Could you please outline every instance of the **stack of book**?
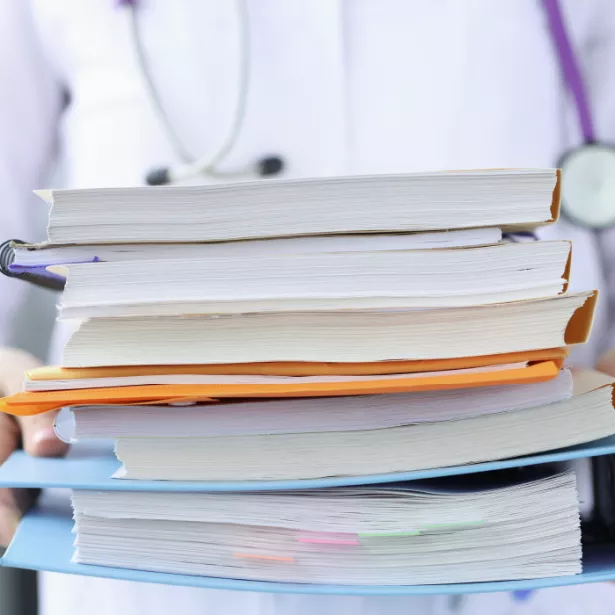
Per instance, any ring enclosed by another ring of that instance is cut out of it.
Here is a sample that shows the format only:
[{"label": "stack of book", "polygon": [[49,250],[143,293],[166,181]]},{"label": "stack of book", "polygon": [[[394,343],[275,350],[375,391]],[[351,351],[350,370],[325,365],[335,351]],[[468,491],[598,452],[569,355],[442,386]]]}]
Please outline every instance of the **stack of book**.
[{"label": "stack of book", "polygon": [[11,270],[67,278],[59,315],[75,324],[60,366],[36,369],[26,375],[24,392],[0,401],[1,410],[15,414],[34,414],[63,408],[56,420],[58,433],[68,440],[113,439],[119,466],[103,490],[82,480],[73,495],[76,538],[75,562],[81,573],[131,569],[183,575],[288,583],[401,586],[554,577],[582,572],[579,505],[574,474],[567,466],[412,482],[407,479],[472,472],[472,465],[506,459],[509,467],[526,464],[513,458],[577,445],[615,434],[612,385],[603,381],[579,382],[563,365],[568,346],[588,340],[597,293],[567,293],[572,246],[566,241],[534,241],[527,235],[558,217],[559,173],[555,170],[505,170],[273,181],[222,186],[52,191],[41,195],[50,201],[49,244],[16,246]]}]

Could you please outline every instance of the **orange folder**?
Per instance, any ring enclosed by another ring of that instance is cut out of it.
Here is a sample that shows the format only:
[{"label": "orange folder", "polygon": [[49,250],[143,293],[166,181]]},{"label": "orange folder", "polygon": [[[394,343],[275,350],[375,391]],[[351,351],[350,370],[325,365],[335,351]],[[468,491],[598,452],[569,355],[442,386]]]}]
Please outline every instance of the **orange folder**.
[{"label": "orange folder", "polygon": [[353,363],[284,362],[199,365],[167,365],[70,368],[47,366],[30,370],[26,375],[27,379],[34,381],[126,377],[156,375],[249,375],[274,376],[366,376],[441,371],[473,368],[524,362],[553,361],[561,365],[568,354],[568,348],[549,349],[481,356],[446,359],[418,360],[405,360]]},{"label": "orange folder", "polygon": [[532,363],[526,367],[507,369],[498,371],[451,373],[421,377],[348,382],[261,384],[156,385],[135,386],[19,393],[0,400],[0,411],[15,415],[34,415],[58,409],[64,406],[91,405],[162,404],[184,402],[212,402],[224,398],[256,398],[342,396],[467,388],[511,384],[528,384],[546,381],[556,377],[561,366],[561,360],[551,360]]}]

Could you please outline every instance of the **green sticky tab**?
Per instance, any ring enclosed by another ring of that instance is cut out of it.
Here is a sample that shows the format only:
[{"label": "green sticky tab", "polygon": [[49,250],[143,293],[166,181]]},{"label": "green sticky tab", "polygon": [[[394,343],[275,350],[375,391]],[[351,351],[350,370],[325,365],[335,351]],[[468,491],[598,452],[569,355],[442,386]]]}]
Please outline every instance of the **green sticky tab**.
[{"label": "green sticky tab", "polygon": [[358,535],[360,537],[392,537],[415,536],[420,535],[420,530],[410,530],[409,531],[397,532],[359,532]]}]

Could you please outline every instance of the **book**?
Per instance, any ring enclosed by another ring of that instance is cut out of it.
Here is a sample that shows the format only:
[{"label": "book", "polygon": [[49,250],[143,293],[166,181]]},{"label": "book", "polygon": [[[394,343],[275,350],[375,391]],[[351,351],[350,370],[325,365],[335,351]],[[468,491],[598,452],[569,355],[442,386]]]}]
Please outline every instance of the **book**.
[{"label": "book", "polygon": [[350,431],[315,432],[199,437],[118,437],[114,451],[123,465],[117,477],[152,480],[248,481],[310,479],[332,476],[355,476],[401,472],[510,458],[574,445],[615,434],[615,415],[612,382],[588,392],[560,401],[537,407],[446,421],[437,421],[385,428]]},{"label": "book", "polygon": [[342,396],[467,388],[511,384],[528,384],[551,380],[558,375],[560,364],[554,361],[539,361],[520,368],[489,370],[457,370],[446,373],[416,377],[416,372],[409,378],[405,374],[385,375],[379,379],[347,379],[301,382],[301,378],[288,378],[284,383],[258,384],[253,382],[241,383],[230,383],[222,380],[209,384],[187,384],[143,385],[91,388],[69,388],[57,390],[22,392],[0,399],[0,411],[10,414],[25,416],[56,410],[65,406],[103,404],[109,405],[210,402],[215,403],[224,398],[260,398]]},{"label": "book", "polygon": [[400,485],[377,488],[361,487],[282,493],[166,494],[74,491],[73,495],[76,541],[75,563],[130,568],[170,573],[301,583],[382,585],[427,584],[504,580],[579,574],[582,570],[580,523],[574,472],[522,480],[490,477],[486,484],[474,481],[472,487],[448,483]]},{"label": "book", "polygon": [[121,365],[231,363],[287,361],[359,362],[403,359],[408,360],[436,359],[495,354],[556,347],[585,342],[590,331],[596,293],[577,293],[530,301],[434,310],[410,310],[272,313],[177,317],[94,318],[83,321],[72,334],[64,349],[62,365],[68,367],[88,367]]},{"label": "book", "polygon": [[440,594],[458,595],[497,592],[526,592],[553,587],[570,586],[578,584],[601,583],[615,580],[615,550],[607,545],[583,547],[583,572],[572,575],[514,580],[470,583],[447,583],[440,585],[341,585],[310,583],[268,582],[205,576],[159,573],[135,569],[79,564],[72,561],[74,536],[72,529],[74,525],[70,509],[51,501],[48,493],[43,504],[26,514],[5,554],[0,560],[0,566],[137,582],[238,591],[311,595],[400,596],[420,596]]},{"label": "book", "polygon": [[99,405],[64,408],[55,419],[56,430],[65,442],[93,438],[146,437],[210,437],[232,435],[261,435],[268,434],[336,432],[381,429],[400,426],[454,420],[503,412],[510,412],[552,403],[570,398],[572,394],[572,378],[569,370],[562,370],[558,377],[547,382],[525,385],[514,385],[403,394],[390,394],[335,398],[320,398],[238,401],[216,404],[184,406],[153,405],[143,406],[111,406]]},{"label": "book", "polygon": [[212,314],[353,309],[421,308],[480,305],[549,297],[566,290],[570,261],[570,243],[563,241],[540,241],[458,249],[369,251],[241,257],[159,260],[65,265],[68,281],[61,302],[60,317],[73,318],[163,315]]},{"label": "book", "polygon": [[252,492],[315,489],[334,487],[376,485],[448,477],[461,477],[460,480],[474,480],[474,475],[502,470],[513,470],[543,465],[553,468],[569,469],[574,461],[591,459],[605,455],[615,454],[615,435],[581,444],[520,457],[496,460],[478,463],[402,472],[356,476],[335,476],[317,479],[260,481],[175,481],[119,479],[113,476],[122,468],[114,453],[112,441],[106,440],[75,442],[65,458],[35,458],[20,450],[13,452],[0,468],[0,486],[10,488],[71,489],[77,490],[182,493]]},{"label": "book", "polygon": [[218,241],[242,239],[373,232],[405,232],[484,227],[527,230],[555,220],[559,210],[559,170],[518,169],[514,170],[461,171],[392,175],[363,175],[301,179],[280,179],[205,186],[145,187],[39,191],[39,195],[51,204],[47,238],[54,244]]},{"label": "book", "polygon": [[286,254],[305,254],[335,252],[360,252],[469,247],[496,244],[502,240],[503,235],[499,228],[476,228],[460,230],[412,233],[313,236],[260,240],[232,241],[209,243],[161,243],[54,245],[47,242],[39,244],[25,244],[17,243],[12,246],[12,257],[9,269],[19,272],[25,270],[63,264],[95,262],[130,262],[144,260],[179,260],[245,257],[259,257]]}]

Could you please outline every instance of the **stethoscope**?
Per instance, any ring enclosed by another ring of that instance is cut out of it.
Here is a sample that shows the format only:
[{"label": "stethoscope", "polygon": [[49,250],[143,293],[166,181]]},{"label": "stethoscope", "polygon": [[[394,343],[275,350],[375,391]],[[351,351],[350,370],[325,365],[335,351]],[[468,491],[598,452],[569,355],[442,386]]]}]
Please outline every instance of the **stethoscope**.
[{"label": "stethoscope", "polygon": [[[562,214],[575,224],[597,230],[615,225],[615,148],[596,140],[592,118],[580,69],[564,21],[559,0],[541,0],[563,76],[573,98],[583,140],[581,145],[566,153],[560,160],[558,166],[562,168]],[[165,110],[152,76],[152,68],[147,59],[139,27],[138,0],[120,0],[120,4],[128,8],[131,15],[131,29],[136,58],[153,108],[181,164],[151,170],[145,175],[148,185],[162,185],[200,176],[221,180],[275,176],[284,170],[284,159],[278,155],[264,156],[249,167],[236,172],[221,172],[218,167],[236,145],[245,118],[250,76],[250,28],[246,0],[236,0],[237,18],[240,36],[239,92],[231,125],[227,135],[213,156],[193,159],[183,146]]]},{"label": "stethoscope", "polygon": [[166,112],[154,80],[151,66],[148,60],[141,36],[138,12],[138,0],[120,0],[119,5],[127,8],[130,12],[131,33],[137,64],[153,109],[163,130],[177,157],[182,163],[178,165],[151,169],[145,176],[145,182],[149,185],[163,185],[178,182],[199,176],[222,181],[268,177],[280,174],[284,169],[284,159],[278,155],[264,156],[248,167],[234,172],[222,171],[218,167],[227,157],[237,142],[245,119],[250,83],[250,29],[246,0],[235,0],[238,26],[240,37],[240,61],[238,69],[238,93],[230,129],[214,155],[194,159],[184,146]]},{"label": "stethoscope", "polygon": [[583,140],[582,144],[564,155],[560,160],[558,165],[562,170],[562,183],[561,194],[562,202],[561,213],[576,225],[595,230],[601,230],[615,225],[615,147],[597,141],[585,87],[579,66],[563,18],[560,3],[556,0],[542,0],[563,76],[573,97]]}]

